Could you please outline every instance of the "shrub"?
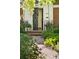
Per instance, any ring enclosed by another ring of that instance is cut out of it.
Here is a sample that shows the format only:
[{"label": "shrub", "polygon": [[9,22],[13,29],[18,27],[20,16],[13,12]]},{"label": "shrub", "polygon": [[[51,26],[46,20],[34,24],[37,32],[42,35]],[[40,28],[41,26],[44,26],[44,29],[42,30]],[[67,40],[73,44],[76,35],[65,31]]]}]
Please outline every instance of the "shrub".
[{"label": "shrub", "polygon": [[60,51],[58,50],[59,48],[59,44],[57,44],[59,41],[59,27],[53,26],[49,21],[46,25],[46,29],[47,30],[43,31],[44,43],[46,46],[50,46],[57,51]]},{"label": "shrub", "polygon": [[54,49],[58,52],[59,52],[59,43],[55,45]]},{"label": "shrub", "polygon": [[26,20],[25,25],[27,28],[31,28],[31,24],[27,23],[29,22],[27,21]]},{"label": "shrub", "polygon": [[24,21],[25,25],[26,29],[27,27],[27,32],[30,27],[31,29],[31,25],[30,22],[29,24],[27,20],[25,23]]},{"label": "shrub", "polygon": [[46,25],[46,29],[47,30],[43,31],[42,35],[43,34],[44,39],[49,38],[55,38],[59,39],[59,27],[53,26],[53,23],[52,25],[49,21]]},{"label": "shrub", "polygon": [[47,46],[49,46],[56,50],[58,53],[59,49],[59,44],[56,38],[47,38],[46,40],[45,38],[44,44]]},{"label": "shrub", "polygon": [[59,32],[59,27],[57,26],[53,26],[53,32],[58,34]]},{"label": "shrub", "polygon": [[51,38],[46,38],[48,39],[45,39],[44,43],[46,46],[50,46],[54,47],[55,44],[56,46],[56,39],[54,38],[55,39]]},{"label": "shrub", "polygon": [[54,34],[52,38],[54,39],[55,38],[56,39],[56,43],[59,42],[59,34]]},{"label": "shrub", "polygon": [[21,42],[20,47],[20,58],[23,59],[37,59],[37,56],[38,58],[40,51],[39,53],[38,48],[34,41],[30,38],[29,37],[28,35],[21,33],[20,36],[20,44]]},{"label": "shrub", "polygon": [[42,36],[43,34],[44,39],[53,37],[53,32],[48,30],[44,31],[43,30]]},{"label": "shrub", "polygon": [[46,30],[52,31],[53,29],[53,24],[49,22],[47,22],[46,26]]},{"label": "shrub", "polygon": [[26,32],[25,29],[26,27],[28,32],[28,28],[31,28],[31,23],[30,25],[27,21],[25,22],[22,20],[24,19],[20,20],[20,33],[25,33]]},{"label": "shrub", "polygon": [[23,20],[20,20],[20,33],[24,33],[25,31],[25,24]]}]

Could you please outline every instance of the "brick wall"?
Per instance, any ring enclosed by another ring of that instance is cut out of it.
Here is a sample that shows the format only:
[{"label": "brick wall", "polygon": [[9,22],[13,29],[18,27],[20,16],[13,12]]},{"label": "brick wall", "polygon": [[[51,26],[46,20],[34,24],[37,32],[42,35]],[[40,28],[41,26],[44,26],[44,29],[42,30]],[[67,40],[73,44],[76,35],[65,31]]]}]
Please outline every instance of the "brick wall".
[{"label": "brick wall", "polygon": [[53,23],[55,26],[59,26],[59,7],[55,8],[53,10]]}]

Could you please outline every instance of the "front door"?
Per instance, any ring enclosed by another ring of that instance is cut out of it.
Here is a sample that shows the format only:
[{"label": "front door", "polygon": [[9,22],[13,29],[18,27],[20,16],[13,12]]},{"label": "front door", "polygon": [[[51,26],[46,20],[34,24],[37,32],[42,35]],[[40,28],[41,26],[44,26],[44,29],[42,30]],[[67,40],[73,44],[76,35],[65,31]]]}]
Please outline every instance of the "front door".
[{"label": "front door", "polygon": [[42,30],[43,28],[43,9],[41,8],[35,8],[33,16],[33,30]]},{"label": "front door", "polygon": [[36,8],[34,9],[33,20],[33,30],[38,30],[38,8]]}]

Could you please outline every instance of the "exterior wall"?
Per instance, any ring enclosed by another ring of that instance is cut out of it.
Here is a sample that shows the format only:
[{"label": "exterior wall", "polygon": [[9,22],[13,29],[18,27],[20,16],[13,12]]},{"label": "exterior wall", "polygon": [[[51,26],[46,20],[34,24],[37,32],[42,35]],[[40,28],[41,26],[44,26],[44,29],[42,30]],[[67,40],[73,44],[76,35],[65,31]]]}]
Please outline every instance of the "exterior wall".
[{"label": "exterior wall", "polygon": [[59,7],[54,7],[53,10],[53,22],[54,26],[59,26]]},{"label": "exterior wall", "polygon": [[45,26],[48,21],[54,23],[52,22],[53,20],[53,5],[48,5],[50,6],[46,5],[48,6],[44,6],[43,11],[43,28],[45,31]]},{"label": "exterior wall", "polygon": [[45,27],[45,25],[48,20],[48,6],[44,6],[43,11],[43,30],[47,29]]},{"label": "exterior wall", "polygon": [[49,8],[49,20],[51,24],[53,20],[53,5],[50,5]]},{"label": "exterior wall", "polygon": [[23,15],[23,11],[21,7],[20,10],[20,16]]},{"label": "exterior wall", "polygon": [[[43,7],[43,30],[45,30],[45,25],[47,21],[53,22],[52,23],[56,26],[60,25],[59,24],[59,7],[57,6],[51,5],[50,4],[48,8],[48,6],[49,5]],[[33,15],[30,15],[30,11],[28,10],[23,10],[21,7],[20,10],[20,16],[23,17],[24,21],[28,21],[31,25],[32,26],[31,30],[33,30]],[[41,26],[40,23],[39,26]],[[40,17],[41,17],[41,16],[40,15]]]},{"label": "exterior wall", "polygon": [[[53,22],[53,13],[52,15],[53,11],[53,5],[50,5],[49,4],[49,8],[47,4],[47,6],[44,6],[43,9],[43,30],[45,30],[45,26],[46,22],[48,22],[49,21],[53,23],[52,20]],[[24,15],[23,13],[24,17],[24,21],[28,21],[32,26],[32,29],[30,30],[33,30],[33,15],[30,15],[30,11],[28,10],[23,10],[24,12],[23,11]],[[40,22],[37,22],[39,23],[39,27],[40,25],[41,27]],[[42,7],[41,6],[41,8],[42,8]],[[40,15],[40,17],[41,17],[41,16]]]},{"label": "exterior wall", "polygon": [[20,8],[20,17],[24,18],[23,17],[23,10],[24,9]]},{"label": "exterior wall", "polygon": [[30,11],[26,9],[25,11],[24,9],[24,21],[28,21],[28,23],[30,23],[32,27],[30,30],[34,29],[33,28],[33,22],[32,15],[30,15]]}]

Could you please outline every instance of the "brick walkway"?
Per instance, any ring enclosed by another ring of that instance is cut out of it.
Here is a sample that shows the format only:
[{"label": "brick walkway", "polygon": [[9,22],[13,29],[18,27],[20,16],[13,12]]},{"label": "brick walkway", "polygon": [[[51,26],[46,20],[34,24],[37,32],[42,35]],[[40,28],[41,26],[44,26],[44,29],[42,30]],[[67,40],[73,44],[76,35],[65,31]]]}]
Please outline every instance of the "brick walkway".
[{"label": "brick walkway", "polygon": [[40,51],[45,57],[45,59],[59,59],[59,57],[57,56],[59,56],[57,52],[53,50],[49,47],[46,47],[43,43],[44,39],[40,36],[33,36],[33,39],[35,39],[37,43],[38,48],[39,46]]},{"label": "brick walkway", "polygon": [[59,59],[58,54],[58,53],[50,48],[45,46],[46,45],[38,44],[38,46],[40,50],[40,51],[43,55],[44,53],[45,59]]}]

